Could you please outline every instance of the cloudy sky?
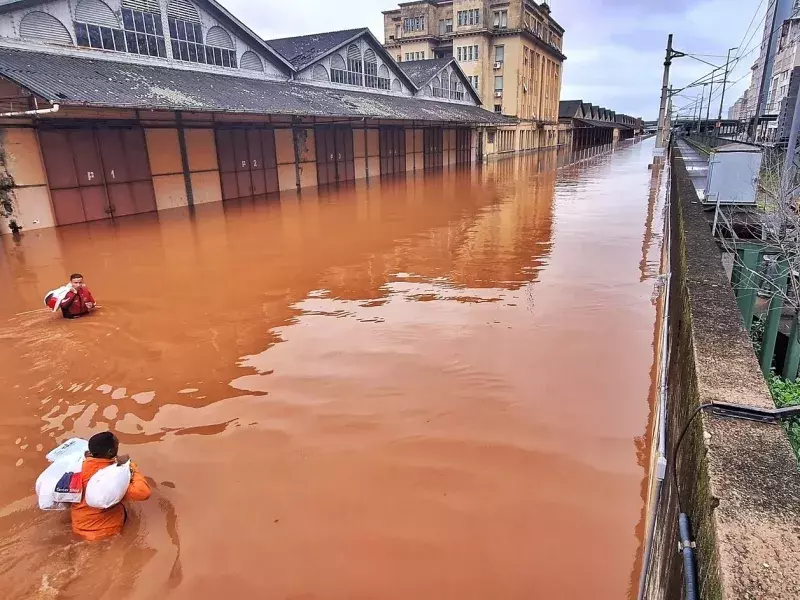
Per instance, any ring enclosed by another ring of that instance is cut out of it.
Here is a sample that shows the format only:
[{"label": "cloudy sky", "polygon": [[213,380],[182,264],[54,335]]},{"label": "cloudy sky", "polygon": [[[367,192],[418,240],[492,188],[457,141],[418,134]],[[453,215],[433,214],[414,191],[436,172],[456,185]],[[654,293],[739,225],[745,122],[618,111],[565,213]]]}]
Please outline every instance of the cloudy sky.
[{"label": "cloudy sky", "polygon": [[[718,66],[724,64],[727,49],[742,45],[741,57],[729,78],[730,82],[739,81],[726,95],[725,110],[747,88],[750,67],[757,56],[764,25],[764,11],[768,0],[550,0],[553,17],[565,28],[564,51],[568,58],[565,65],[562,99],[581,99],[620,112],[649,119],[656,119],[667,33],[675,33],[675,48]],[[273,38],[366,26],[383,42],[382,11],[397,7],[397,2],[388,0],[221,0],[225,6],[263,37]],[[687,85],[713,68],[690,58],[681,58],[674,62],[672,83],[676,86]],[[693,100],[678,96],[674,106],[692,105]],[[699,96],[701,88],[693,88],[682,93],[691,98]],[[719,109],[719,98],[715,89],[713,106]]]}]

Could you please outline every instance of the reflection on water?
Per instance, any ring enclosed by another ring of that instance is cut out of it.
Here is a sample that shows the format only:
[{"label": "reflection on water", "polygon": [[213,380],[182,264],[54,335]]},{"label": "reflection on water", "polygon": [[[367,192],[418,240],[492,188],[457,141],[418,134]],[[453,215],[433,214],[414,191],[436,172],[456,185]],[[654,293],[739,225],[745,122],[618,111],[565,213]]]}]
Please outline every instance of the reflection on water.
[{"label": "reflection on water", "polygon": [[[627,595],[636,554],[645,458],[637,451],[647,427],[654,316],[651,281],[641,275],[643,223],[650,226],[648,144],[556,170],[563,160],[551,152],[507,159],[478,169],[434,173],[276,198],[260,198],[25,234],[18,240],[3,238],[0,284],[7,290],[0,312],[0,383],[5,390],[0,431],[0,586],[14,597],[213,598],[224,593],[269,598],[621,598]],[[156,486],[152,501],[135,507],[133,521],[121,538],[95,545],[76,543],[68,533],[68,517],[35,511],[31,485],[44,464],[43,452],[70,435],[87,435],[111,427]],[[102,308],[90,317],[70,323],[40,309],[42,295],[75,270],[83,272]]]}]

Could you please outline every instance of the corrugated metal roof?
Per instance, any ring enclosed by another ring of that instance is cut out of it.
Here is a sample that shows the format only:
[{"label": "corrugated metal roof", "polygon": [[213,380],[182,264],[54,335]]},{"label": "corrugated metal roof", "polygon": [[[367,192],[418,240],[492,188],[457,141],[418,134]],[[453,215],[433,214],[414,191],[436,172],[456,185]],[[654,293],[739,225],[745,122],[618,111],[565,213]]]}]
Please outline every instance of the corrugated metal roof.
[{"label": "corrugated metal roof", "polygon": [[583,103],[582,100],[565,100],[559,102],[559,118],[575,118],[578,112],[582,107]]},{"label": "corrugated metal roof", "polygon": [[428,83],[454,59],[452,57],[444,58],[424,60],[400,62],[397,64],[406,74],[417,87],[420,88]]},{"label": "corrugated metal roof", "polygon": [[280,54],[297,69],[301,70],[346,42],[367,31],[367,28],[353,29],[270,40],[266,40],[267,44]]},{"label": "corrugated metal roof", "polygon": [[472,124],[515,124],[515,120],[473,106],[408,97],[346,90],[300,83],[258,80],[223,74],[158,66],[133,64],[101,59],[59,55],[0,47],[0,74],[45,99],[65,105],[72,105],[221,112],[396,119],[407,120],[460,122]]}]

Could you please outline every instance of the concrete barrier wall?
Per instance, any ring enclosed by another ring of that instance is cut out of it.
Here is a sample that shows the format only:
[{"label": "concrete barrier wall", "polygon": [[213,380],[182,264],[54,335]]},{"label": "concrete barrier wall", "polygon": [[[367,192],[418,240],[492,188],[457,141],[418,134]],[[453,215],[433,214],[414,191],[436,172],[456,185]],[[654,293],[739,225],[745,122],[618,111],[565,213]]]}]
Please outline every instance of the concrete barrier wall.
[{"label": "concrete barrier wall", "polygon": [[[701,596],[704,600],[781,599],[800,598],[800,477],[797,462],[782,426],[735,420],[703,413],[690,426],[676,463],[683,510],[691,516],[695,534]],[[768,407],[774,406],[741,318],[716,245],[683,161],[676,149],[672,165],[672,263],[670,332],[671,356],[669,371],[668,429],[669,469],[673,469],[672,453],[681,430],[698,405],[716,401]],[[646,597],[653,600],[683,598],[683,564],[678,549],[678,491],[669,472],[663,488]]]}]

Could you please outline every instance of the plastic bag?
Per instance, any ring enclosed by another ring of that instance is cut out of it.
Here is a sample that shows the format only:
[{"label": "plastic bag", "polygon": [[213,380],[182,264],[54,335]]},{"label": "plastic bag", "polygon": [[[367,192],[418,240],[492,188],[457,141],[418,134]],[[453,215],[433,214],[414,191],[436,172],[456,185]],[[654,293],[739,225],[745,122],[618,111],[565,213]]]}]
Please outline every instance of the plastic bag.
[{"label": "plastic bag", "polygon": [[37,479],[35,486],[39,507],[43,510],[65,510],[73,503],[81,502],[82,491],[81,472],[84,459],[83,454],[71,454],[52,463]]},{"label": "plastic bag", "polygon": [[47,454],[46,459],[51,463],[66,457],[76,454],[83,456],[88,449],[88,441],[80,438],[71,438]]},{"label": "plastic bag", "polygon": [[100,470],[90,478],[86,488],[85,499],[88,506],[100,509],[107,509],[121,502],[125,495],[129,486],[131,478],[130,461],[122,465],[111,465]]}]

